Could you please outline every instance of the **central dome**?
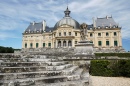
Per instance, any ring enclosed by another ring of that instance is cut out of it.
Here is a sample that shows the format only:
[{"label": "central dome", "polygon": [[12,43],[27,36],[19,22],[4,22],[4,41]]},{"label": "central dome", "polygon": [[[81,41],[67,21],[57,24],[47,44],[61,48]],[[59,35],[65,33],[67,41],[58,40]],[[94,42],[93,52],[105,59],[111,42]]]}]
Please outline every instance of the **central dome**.
[{"label": "central dome", "polygon": [[70,12],[68,9],[68,6],[65,12],[64,10],[65,15],[66,16],[55,24],[54,29],[56,29],[60,26],[63,25],[67,24],[65,25],[70,25],[71,26],[75,28],[73,29],[80,29],[80,25],[77,21],[73,19],[69,16]]}]

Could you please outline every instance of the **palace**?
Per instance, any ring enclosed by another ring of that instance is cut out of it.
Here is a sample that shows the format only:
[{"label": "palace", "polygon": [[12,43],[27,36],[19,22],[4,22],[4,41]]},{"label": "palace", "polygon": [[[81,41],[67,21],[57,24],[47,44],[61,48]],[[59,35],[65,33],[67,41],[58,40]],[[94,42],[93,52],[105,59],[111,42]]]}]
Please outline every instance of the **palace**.
[{"label": "palace", "polygon": [[122,44],[121,31],[121,27],[116,23],[112,17],[113,16],[109,17],[107,16],[103,18],[99,18],[95,19],[93,17],[93,24],[89,25],[85,24],[87,23],[80,24],[69,15],[71,11],[68,8],[64,11],[65,15],[61,20],[56,23],[54,27],[50,27],[46,25],[46,21],[45,20],[41,22],[37,23],[35,22],[31,23],[23,33],[22,46],[23,49],[27,49],[34,48],[32,49],[41,48],[75,48],[75,44],[76,44],[80,41],[85,39],[90,41],[94,44],[93,48],[98,50],[103,49],[110,49],[108,50],[115,49],[122,49]]}]

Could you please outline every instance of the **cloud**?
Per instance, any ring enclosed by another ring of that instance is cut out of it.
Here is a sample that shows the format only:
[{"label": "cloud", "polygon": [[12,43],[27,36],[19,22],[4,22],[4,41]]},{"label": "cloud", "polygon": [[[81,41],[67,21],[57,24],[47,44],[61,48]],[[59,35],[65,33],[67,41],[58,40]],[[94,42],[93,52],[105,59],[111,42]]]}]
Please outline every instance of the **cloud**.
[{"label": "cloud", "polygon": [[0,40],[5,40],[9,38],[21,38],[13,33],[5,32],[4,32],[0,32]]},{"label": "cloud", "polygon": [[[7,32],[5,33],[1,33],[0,38],[6,38],[10,37],[7,35],[10,34],[14,37],[15,37],[16,33],[13,34],[8,31],[13,31],[11,30],[18,32],[18,31],[21,33],[26,29],[30,22],[36,21],[37,22],[42,22],[40,21],[45,20],[47,21],[47,25],[53,27],[57,21],[64,17],[64,12],[63,12],[66,8],[67,4],[65,0],[24,0],[1,0],[0,3],[0,31]],[[111,16],[112,15],[115,21],[120,24],[121,27],[122,25],[122,37],[126,39],[130,39],[129,33],[130,34],[129,28],[130,26],[129,22],[130,18],[130,10],[129,12],[130,6],[129,7],[130,1],[122,0],[115,0],[117,1],[109,0],[69,0],[69,9],[71,10],[71,14],[72,18],[76,19],[79,23],[83,23],[84,22],[90,24],[92,24],[92,17],[104,17],[107,15]]]}]

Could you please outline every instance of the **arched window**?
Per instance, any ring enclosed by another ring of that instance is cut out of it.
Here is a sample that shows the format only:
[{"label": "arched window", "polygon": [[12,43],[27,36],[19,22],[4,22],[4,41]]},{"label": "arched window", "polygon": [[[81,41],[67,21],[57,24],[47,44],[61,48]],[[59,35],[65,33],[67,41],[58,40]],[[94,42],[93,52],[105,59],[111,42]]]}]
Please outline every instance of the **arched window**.
[{"label": "arched window", "polygon": [[33,43],[30,43],[30,48],[34,47],[33,46]]},{"label": "arched window", "polygon": [[61,47],[61,41],[58,41],[58,47]]},{"label": "arched window", "polygon": [[72,46],[72,43],[69,39],[68,44],[68,46]]},{"label": "arched window", "polygon": [[63,45],[65,48],[66,45],[66,41],[63,41]]},{"label": "arched window", "polygon": [[27,48],[27,43],[25,43],[25,48]]}]

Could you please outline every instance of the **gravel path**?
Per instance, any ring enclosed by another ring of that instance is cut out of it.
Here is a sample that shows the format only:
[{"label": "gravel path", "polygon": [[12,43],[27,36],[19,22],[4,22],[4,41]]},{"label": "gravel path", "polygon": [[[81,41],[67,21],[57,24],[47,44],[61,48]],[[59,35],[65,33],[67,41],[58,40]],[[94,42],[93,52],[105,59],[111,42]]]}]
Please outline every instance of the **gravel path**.
[{"label": "gravel path", "polygon": [[130,86],[130,78],[118,77],[106,77],[94,76],[90,76],[90,86]]}]

